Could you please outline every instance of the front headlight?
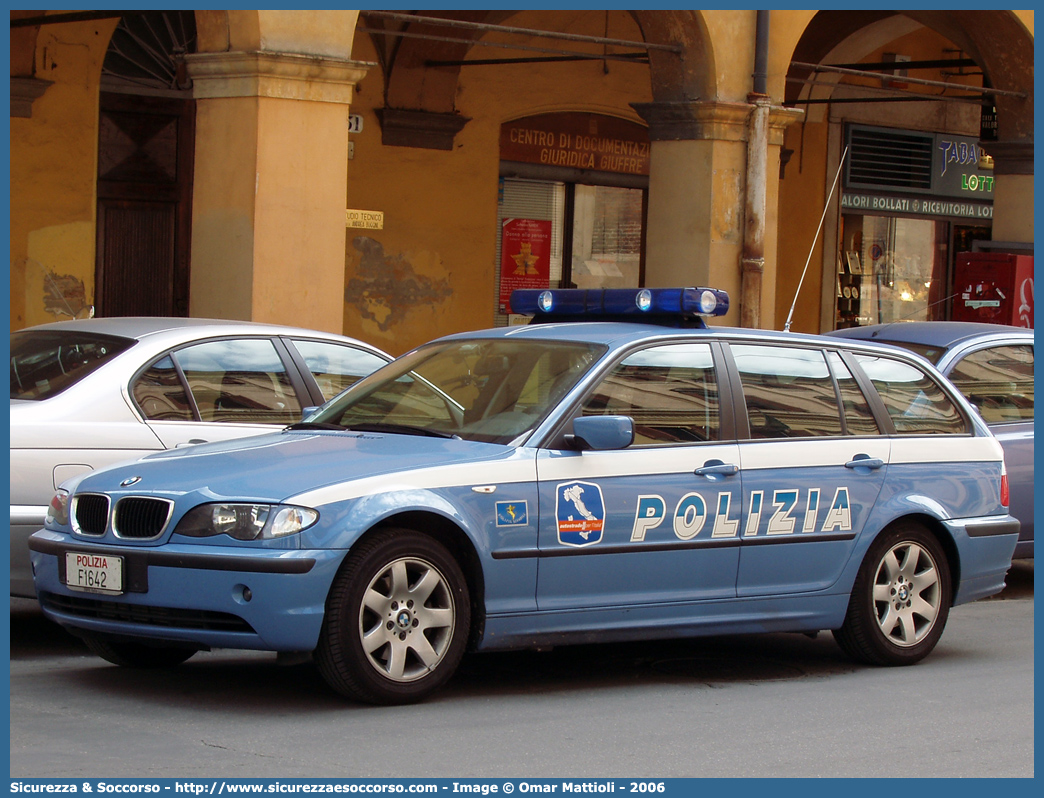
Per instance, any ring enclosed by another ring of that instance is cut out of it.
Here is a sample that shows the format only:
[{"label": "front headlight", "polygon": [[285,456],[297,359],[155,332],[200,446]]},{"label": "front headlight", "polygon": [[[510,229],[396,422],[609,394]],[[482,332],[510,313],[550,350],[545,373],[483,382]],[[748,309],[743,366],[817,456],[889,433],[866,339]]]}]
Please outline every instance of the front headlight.
[{"label": "front headlight", "polygon": [[52,498],[46,512],[45,519],[45,526],[67,526],[69,523],[69,509],[70,495],[69,491],[62,489],[58,489]]},{"label": "front headlight", "polygon": [[273,539],[297,533],[313,525],[320,518],[317,511],[304,507],[259,504],[219,503],[201,505],[189,511],[176,526],[175,534],[193,537],[207,537],[225,534],[239,540]]}]

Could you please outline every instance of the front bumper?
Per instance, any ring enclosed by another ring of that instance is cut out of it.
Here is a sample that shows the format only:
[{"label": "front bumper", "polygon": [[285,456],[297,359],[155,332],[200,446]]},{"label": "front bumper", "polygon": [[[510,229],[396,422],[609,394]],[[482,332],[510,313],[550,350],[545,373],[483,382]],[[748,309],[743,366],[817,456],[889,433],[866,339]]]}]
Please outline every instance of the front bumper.
[{"label": "front bumper", "polygon": [[[167,545],[156,547],[94,545],[43,529],[29,539],[37,595],[45,615],[74,633],[83,632],[125,638],[171,641],[214,647],[283,651],[306,651],[316,648],[330,586],[346,552],[342,550],[286,550],[215,546]],[[65,586],[65,554],[71,551],[124,557],[124,594],[114,595],[73,590]]]},{"label": "front bumper", "polygon": [[25,598],[35,598],[36,594],[34,589],[28,544],[29,537],[43,526],[47,507],[43,506],[32,506],[10,505],[10,512],[10,595]]}]

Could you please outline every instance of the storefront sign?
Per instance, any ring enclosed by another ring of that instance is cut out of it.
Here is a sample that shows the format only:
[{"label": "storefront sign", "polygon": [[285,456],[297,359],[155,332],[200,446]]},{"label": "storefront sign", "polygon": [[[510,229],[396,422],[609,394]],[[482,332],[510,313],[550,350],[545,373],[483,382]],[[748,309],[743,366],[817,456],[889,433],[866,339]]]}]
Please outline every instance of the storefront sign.
[{"label": "storefront sign", "polygon": [[977,201],[992,201],[994,188],[993,161],[973,136],[904,130],[858,125],[850,125],[848,131],[851,153],[844,185],[848,190],[880,191]]},{"label": "storefront sign", "polygon": [[982,166],[989,161],[982,157],[984,153],[976,140],[966,137],[937,134],[936,139],[936,165],[933,177],[933,194],[939,195],[964,197],[970,195],[975,195],[982,199],[992,199],[994,180],[992,172],[983,170]]},{"label": "storefront sign", "polygon": [[881,212],[912,215],[967,218],[972,219],[992,219],[994,209],[990,204],[930,198],[916,198],[882,195],[860,194],[846,192],[842,195],[841,208],[846,211],[862,211],[873,214]]},{"label": "storefront sign", "polygon": [[378,230],[382,230],[384,226],[384,212],[378,211],[373,211],[349,209],[346,212],[346,227],[351,228]]},{"label": "storefront sign", "polygon": [[502,228],[500,295],[499,299],[501,306],[508,307],[512,290],[519,289],[545,288],[549,287],[552,224],[551,220],[505,219]]},{"label": "storefront sign", "polygon": [[617,118],[583,113],[562,113],[538,115],[502,124],[500,142],[501,160],[522,162],[577,169],[643,175],[648,175],[650,147],[647,130],[642,125]]}]

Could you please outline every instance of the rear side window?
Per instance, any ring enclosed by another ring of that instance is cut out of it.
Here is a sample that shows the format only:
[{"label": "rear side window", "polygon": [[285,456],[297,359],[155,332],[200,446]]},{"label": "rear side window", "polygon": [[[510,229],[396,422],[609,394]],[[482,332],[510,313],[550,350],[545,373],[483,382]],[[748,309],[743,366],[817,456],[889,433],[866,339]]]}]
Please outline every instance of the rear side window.
[{"label": "rear side window", "polygon": [[386,360],[370,352],[345,345],[310,340],[294,339],[293,343],[301,355],[321,390],[324,400],[329,400],[378,368],[386,364]]},{"label": "rear side window", "polygon": [[880,357],[860,353],[855,355],[857,361],[874,385],[885,406],[897,433],[903,435],[966,434],[970,431],[966,420],[958,408],[931,376],[914,365],[886,357]]},{"label": "rear side window", "polygon": [[583,415],[629,415],[634,421],[635,444],[666,444],[711,441],[720,439],[720,414],[719,391],[710,348],[707,344],[679,344],[653,347],[628,356],[612,370],[581,408]]},{"label": "rear side window", "polygon": [[1033,346],[1027,345],[994,347],[973,352],[957,362],[948,375],[954,384],[979,410],[984,420],[990,424],[1034,420],[1034,359]]},{"label": "rear side window", "polygon": [[165,356],[154,363],[141,373],[132,386],[132,394],[136,403],[146,418],[151,420],[190,421],[194,420],[194,415],[188,396],[180,379],[170,356]]},{"label": "rear side window", "polygon": [[841,436],[843,432],[837,392],[823,352],[819,350],[774,346],[733,344],[731,348],[741,380],[752,439],[767,439]]},{"label": "rear side window", "polygon": [[272,342],[267,339],[230,339],[199,344],[179,350],[174,355],[184,374],[203,422],[287,424],[293,423],[300,419],[301,407],[284,366]]},{"label": "rear side window", "polygon": [[50,330],[13,332],[10,337],[10,399],[43,400],[59,394],[78,382],[135,343],[133,339],[82,332]]}]

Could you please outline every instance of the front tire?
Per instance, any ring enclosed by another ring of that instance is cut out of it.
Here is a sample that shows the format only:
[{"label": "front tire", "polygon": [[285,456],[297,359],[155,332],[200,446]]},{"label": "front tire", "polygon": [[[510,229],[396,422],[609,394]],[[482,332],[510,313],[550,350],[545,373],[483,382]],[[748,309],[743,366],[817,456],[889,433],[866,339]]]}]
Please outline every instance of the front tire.
[{"label": "front tire", "polygon": [[418,701],[446,683],[456,670],[468,639],[470,623],[470,601],[467,583],[457,562],[441,544],[425,535],[406,529],[390,529],[356,547],[345,562],[330,591],[316,657],[322,675],[334,690],[349,698],[376,704],[400,704]]},{"label": "front tire", "polygon": [[952,597],[949,566],[941,546],[935,536],[918,524],[900,523],[881,534],[870,547],[857,575],[845,620],[841,628],[832,632],[841,648],[854,659],[874,665],[909,665],[921,660],[933,650],[941,636],[947,619]]},{"label": "front tire", "polygon": [[85,636],[83,639],[89,650],[96,655],[117,666],[128,668],[148,669],[173,667],[179,665],[197,653],[196,649],[189,648],[154,646],[143,643],[118,641],[109,640],[92,636]]}]

